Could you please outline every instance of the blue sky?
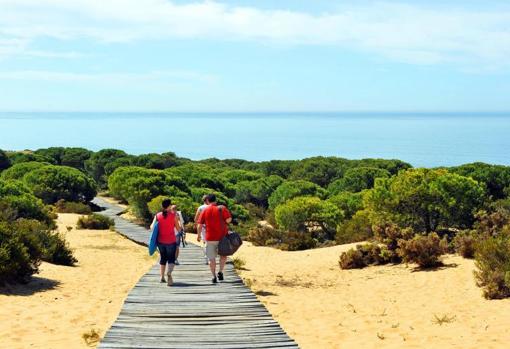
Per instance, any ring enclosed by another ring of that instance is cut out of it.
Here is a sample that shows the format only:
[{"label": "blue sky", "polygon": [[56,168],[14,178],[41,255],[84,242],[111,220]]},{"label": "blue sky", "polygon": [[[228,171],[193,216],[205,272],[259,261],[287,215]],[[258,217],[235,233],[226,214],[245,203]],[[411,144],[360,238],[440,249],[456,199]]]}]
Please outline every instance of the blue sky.
[{"label": "blue sky", "polygon": [[160,0],[0,0],[0,110],[5,111],[300,111],[510,111],[510,5],[503,1],[381,1],[285,0],[168,1]]}]

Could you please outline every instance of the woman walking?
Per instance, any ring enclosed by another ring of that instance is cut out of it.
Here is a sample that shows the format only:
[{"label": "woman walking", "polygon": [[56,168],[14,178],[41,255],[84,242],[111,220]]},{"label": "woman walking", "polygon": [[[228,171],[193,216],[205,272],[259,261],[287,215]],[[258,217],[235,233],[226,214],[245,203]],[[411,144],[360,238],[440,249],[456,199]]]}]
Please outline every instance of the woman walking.
[{"label": "woman walking", "polygon": [[[153,229],[155,223],[158,222],[158,231],[157,246],[160,253],[160,266],[161,282],[163,283],[167,281],[168,287],[173,285],[172,273],[175,266],[176,252],[177,245],[176,240],[175,229],[180,232],[181,228],[179,219],[176,219],[176,213],[170,209],[171,203],[171,199],[164,199],[162,202],[162,211],[156,214],[150,228]],[[168,263],[167,280],[165,280],[165,270]]]},{"label": "woman walking", "polygon": [[178,210],[177,205],[173,205],[171,206],[171,210],[176,216],[176,220],[178,220],[180,224],[181,228],[181,230],[179,230],[175,229],[176,241],[176,254],[175,265],[179,265],[178,259],[179,257],[180,244],[182,243],[184,248],[185,244],[184,231],[184,219],[182,215],[181,211]]}]

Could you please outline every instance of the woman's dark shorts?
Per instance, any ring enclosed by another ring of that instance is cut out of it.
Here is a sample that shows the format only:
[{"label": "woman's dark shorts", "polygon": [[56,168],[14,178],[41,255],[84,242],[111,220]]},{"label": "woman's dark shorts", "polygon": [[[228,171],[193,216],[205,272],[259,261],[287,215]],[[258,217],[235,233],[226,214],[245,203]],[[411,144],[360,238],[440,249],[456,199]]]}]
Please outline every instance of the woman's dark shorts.
[{"label": "woman's dark shorts", "polygon": [[160,254],[160,265],[166,265],[167,263],[171,264],[175,264],[176,254],[176,243],[170,244],[163,244],[159,243],[157,244]]}]

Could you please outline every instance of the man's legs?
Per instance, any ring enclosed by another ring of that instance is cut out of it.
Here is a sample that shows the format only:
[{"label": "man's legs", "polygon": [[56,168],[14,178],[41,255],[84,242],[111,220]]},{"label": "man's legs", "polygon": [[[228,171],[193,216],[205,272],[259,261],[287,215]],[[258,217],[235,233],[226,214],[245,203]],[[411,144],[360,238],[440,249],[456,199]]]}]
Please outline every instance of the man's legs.
[{"label": "man's legs", "polygon": [[214,278],[215,276],[216,278],[216,258],[212,259],[209,259],[209,265],[211,272]]},{"label": "man's legs", "polygon": [[218,273],[218,279],[221,281],[225,280],[224,279],[223,271],[226,263],[227,257],[228,256],[220,256],[220,271]]},{"label": "man's legs", "polygon": [[227,259],[227,256],[220,256],[220,272],[223,272]]},{"label": "man's legs", "polygon": [[209,261],[209,264],[211,272],[213,276],[213,280],[212,281],[213,283],[217,283],[216,270],[216,259],[218,252],[218,241],[207,241],[206,244],[206,254]]}]

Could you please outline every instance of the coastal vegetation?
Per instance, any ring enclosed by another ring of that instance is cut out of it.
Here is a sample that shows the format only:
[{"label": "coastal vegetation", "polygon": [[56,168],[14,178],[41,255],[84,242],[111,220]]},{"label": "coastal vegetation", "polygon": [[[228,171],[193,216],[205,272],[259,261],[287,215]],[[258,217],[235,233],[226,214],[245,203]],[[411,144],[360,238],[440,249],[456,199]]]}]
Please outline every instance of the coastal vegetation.
[{"label": "coastal vegetation", "polygon": [[92,215],[80,217],[77,222],[77,229],[85,229],[100,230],[109,229],[114,226],[114,222],[111,218],[97,214],[90,214]]},{"label": "coastal vegetation", "polygon": [[[31,218],[51,230],[55,212],[75,212],[88,215],[92,212],[90,202],[99,190],[128,205],[131,213],[147,225],[165,197],[170,197],[182,212],[186,222],[191,222],[203,195],[212,192],[216,194],[220,203],[229,207],[234,218],[232,227],[255,245],[271,246],[285,250],[296,250],[356,242],[361,245],[340,255],[339,264],[344,269],[391,263],[414,263],[420,268],[432,268],[441,264],[442,254],[456,252],[467,258],[475,258],[478,269],[476,279],[489,299],[510,296],[510,248],[508,243],[510,232],[510,167],[480,163],[474,163],[448,168],[415,168],[400,160],[367,159],[351,160],[335,157],[316,157],[300,160],[278,160],[255,162],[238,159],[208,159],[196,161],[179,157],[174,153],[131,155],[116,149],[106,149],[96,152],[80,148],[53,147],[34,151],[0,152],[1,188],[2,221],[9,226],[5,231],[16,237],[14,245],[25,245],[28,252],[32,243],[11,232],[28,228],[19,228],[20,221]],[[111,222],[102,222],[99,216],[91,215],[79,220],[83,226],[111,227]],[[36,265],[28,265],[26,275],[37,270]]]}]

